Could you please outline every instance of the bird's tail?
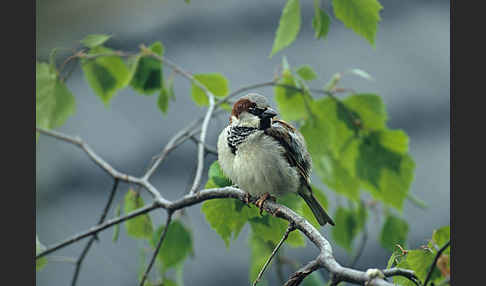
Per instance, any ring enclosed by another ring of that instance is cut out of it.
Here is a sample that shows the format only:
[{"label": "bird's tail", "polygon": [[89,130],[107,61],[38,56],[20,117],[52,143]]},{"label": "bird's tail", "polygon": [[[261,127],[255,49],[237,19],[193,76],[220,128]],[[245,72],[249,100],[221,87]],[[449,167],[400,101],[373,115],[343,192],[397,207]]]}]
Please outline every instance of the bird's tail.
[{"label": "bird's tail", "polygon": [[317,200],[314,196],[311,191],[302,189],[301,188],[298,192],[298,193],[305,201],[310,208],[320,225],[323,226],[327,223],[334,226],[335,224],[331,217],[329,216],[325,210]]}]

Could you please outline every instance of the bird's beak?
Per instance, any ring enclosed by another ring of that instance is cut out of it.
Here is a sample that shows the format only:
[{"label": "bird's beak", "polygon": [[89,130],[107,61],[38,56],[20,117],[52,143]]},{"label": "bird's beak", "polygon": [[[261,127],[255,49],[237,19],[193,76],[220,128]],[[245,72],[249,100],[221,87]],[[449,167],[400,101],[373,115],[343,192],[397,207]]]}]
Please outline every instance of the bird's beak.
[{"label": "bird's beak", "polygon": [[262,119],[267,119],[272,118],[277,115],[277,112],[270,108],[267,108],[259,117]]}]

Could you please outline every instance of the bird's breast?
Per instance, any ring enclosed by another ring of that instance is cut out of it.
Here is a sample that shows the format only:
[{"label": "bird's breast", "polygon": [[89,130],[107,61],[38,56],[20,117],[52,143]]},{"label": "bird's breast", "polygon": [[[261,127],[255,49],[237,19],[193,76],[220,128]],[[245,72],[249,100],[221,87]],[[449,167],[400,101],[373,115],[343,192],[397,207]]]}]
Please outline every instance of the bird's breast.
[{"label": "bird's breast", "polygon": [[233,160],[231,175],[230,179],[242,189],[253,195],[259,196],[267,192],[273,195],[278,196],[291,191],[296,192],[300,184],[299,177],[296,170],[290,166],[284,155],[285,150],[277,141],[263,133],[263,131],[258,131],[248,136],[245,141],[239,144]]}]

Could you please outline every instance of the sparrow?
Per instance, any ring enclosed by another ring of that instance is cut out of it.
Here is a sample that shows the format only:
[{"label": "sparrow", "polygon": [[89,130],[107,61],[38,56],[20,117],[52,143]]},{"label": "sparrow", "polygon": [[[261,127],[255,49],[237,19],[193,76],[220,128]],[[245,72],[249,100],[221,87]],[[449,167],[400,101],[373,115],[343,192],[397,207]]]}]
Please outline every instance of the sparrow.
[{"label": "sparrow", "polygon": [[233,105],[228,125],[223,129],[218,138],[217,146],[219,163],[224,174],[236,185],[250,195],[258,197],[256,204],[262,213],[263,204],[267,198],[275,200],[275,197],[279,197],[290,192],[296,193],[302,197],[313,213],[320,225],[323,226],[327,223],[334,225],[333,221],[314,196],[310,184],[310,177],[312,162],[303,137],[298,130],[288,123],[274,118],[277,114],[268,104],[266,97],[256,93],[250,93],[238,99]]}]

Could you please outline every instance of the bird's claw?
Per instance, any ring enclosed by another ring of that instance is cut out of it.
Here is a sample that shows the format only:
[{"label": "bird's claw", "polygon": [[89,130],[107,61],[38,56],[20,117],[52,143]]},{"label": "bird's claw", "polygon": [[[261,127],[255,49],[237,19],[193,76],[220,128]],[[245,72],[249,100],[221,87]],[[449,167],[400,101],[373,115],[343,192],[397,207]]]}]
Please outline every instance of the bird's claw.
[{"label": "bird's claw", "polygon": [[260,215],[262,215],[263,211],[263,206],[265,202],[268,199],[272,199],[270,200],[276,201],[275,197],[272,196],[268,193],[266,193],[260,197],[255,203],[255,204],[260,210]]}]

